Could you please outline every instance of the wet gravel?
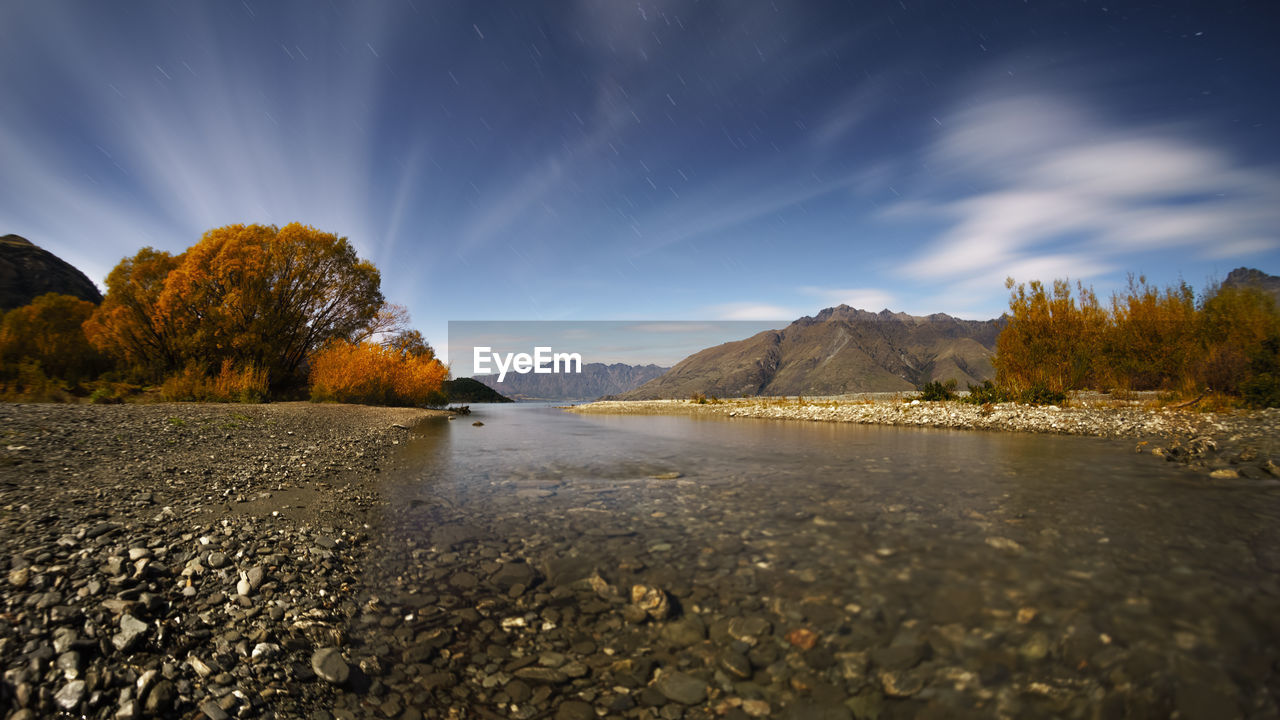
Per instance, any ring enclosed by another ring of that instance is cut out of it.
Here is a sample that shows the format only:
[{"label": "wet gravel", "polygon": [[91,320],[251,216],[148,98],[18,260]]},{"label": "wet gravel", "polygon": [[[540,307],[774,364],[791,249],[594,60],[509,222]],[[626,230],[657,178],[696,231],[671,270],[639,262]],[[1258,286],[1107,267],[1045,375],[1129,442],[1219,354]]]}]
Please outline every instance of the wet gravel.
[{"label": "wet gravel", "polygon": [[[1273,717],[1280,713],[1280,560],[1276,500],[1260,479],[1238,476],[1240,493],[1195,496],[1226,477],[1142,489],[1142,495],[1014,496],[1020,481],[966,479],[938,495],[924,465],[908,465],[920,438],[886,433],[873,443],[890,457],[859,460],[860,486],[835,481],[853,467],[843,456],[810,455],[807,433],[757,423],[755,435],[721,422],[706,448],[742,436],[722,451],[747,466],[700,465],[662,440],[537,419],[569,441],[513,426],[522,408],[452,422],[417,411],[281,403],[267,406],[0,406],[0,664],[0,717],[561,718],[628,718]],[[1140,446],[1147,455],[1242,467],[1221,457],[1269,439],[1255,424],[1208,436],[1200,428]],[[1082,446],[1042,455],[1013,443],[991,474],[1023,477],[1041,462],[1072,475]],[[559,450],[606,446],[630,437],[643,457],[610,454],[569,462]],[[976,463],[950,435],[930,438],[928,447],[962,465]],[[1200,478],[1203,474],[1134,457],[1125,441],[1125,462]],[[756,464],[760,437],[777,443],[774,468]],[[457,466],[448,459],[467,447],[479,453]],[[1261,468],[1272,456],[1258,454],[1242,465]]]}]

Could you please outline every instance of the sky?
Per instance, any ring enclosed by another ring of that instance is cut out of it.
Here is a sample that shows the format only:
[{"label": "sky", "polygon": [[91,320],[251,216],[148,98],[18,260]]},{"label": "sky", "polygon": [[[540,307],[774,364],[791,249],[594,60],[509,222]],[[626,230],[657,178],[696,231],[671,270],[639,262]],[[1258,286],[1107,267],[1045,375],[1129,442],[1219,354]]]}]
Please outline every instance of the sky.
[{"label": "sky", "polygon": [[1272,1],[769,1],[355,2],[0,0],[0,234],[19,233],[78,267],[100,284],[115,263],[146,245],[180,253],[209,229],[233,223],[305,223],[343,236],[382,270],[384,295],[410,308],[416,326],[441,350],[450,320],[790,320],[835,305],[986,319],[1006,308],[1005,278],[1082,280],[1105,297],[1134,272],[1161,284],[1185,280],[1198,289],[1243,265],[1280,275],[1280,46],[1272,36],[1280,12]]}]

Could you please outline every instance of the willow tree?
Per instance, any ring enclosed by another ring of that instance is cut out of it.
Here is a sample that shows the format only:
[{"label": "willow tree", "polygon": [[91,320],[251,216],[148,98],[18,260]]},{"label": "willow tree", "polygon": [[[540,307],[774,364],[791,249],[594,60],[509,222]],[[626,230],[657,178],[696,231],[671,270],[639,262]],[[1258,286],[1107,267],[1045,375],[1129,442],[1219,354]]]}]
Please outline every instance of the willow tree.
[{"label": "willow tree", "polygon": [[180,363],[175,340],[158,308],[158,300],[170,272],[181,263],[182,258],[147,246],[133,256],[122,259],[106,278],[107,292],[103,301],[83,325],[84,332],[92,344],[115,359],[118,365],[136,375],[153,378],[175,368]]},{"label": "willow tree", "polygon": [[349,338],[370,325],[384,306],[379,272],[370,262],[360,259],[347,239],[294,222],[283,227],[237,224],[211,230],[166,268],[163,255],[154,251],[122,262],[109,278],[105,310],[85,327],[99,345],[139,366],[160,367],[165,373],[195,365],[214,370],[228,362],[237,367],[266,369],[274,387],[296,380],[303,362],[329,340]]},{"label": "willow tree", "polygon": [[1009,321],[998,337],[996,355],[993,359],[999,385],[1019,395],[1039,389],[1058,394],[1083,387],[1092,380],[1095,372],[1094,360],[1100,349],[1108,321],[1107,312],[1101,308],[1093,291],[1077,283],[1078,299],[1073,297],[1070,282],[1063,280],[1055,280],[1050,289],[1038,281],[1017,285],[1011,277],[1005,284],[1011,291]]}]

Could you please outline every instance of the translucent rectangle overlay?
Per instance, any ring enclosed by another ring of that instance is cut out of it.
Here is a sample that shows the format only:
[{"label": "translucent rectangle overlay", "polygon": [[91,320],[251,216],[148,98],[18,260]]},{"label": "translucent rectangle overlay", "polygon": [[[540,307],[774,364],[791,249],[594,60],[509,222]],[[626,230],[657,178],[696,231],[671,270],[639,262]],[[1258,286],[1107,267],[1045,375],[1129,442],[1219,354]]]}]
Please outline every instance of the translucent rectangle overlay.
[{"label": "translucent rectangle overlay", "polygon": [[[583,365],[595,363],[610,365],[621,363],[634,366],[653,365],[668,367],[701,350],[728,342],[745,339],[764,331],[777,329],[786,324],[775,321],[731,321],[719,320],[697,321],[514,321],[488,320],[484,321],[448,321],[448,358],[453,378],[498,374],[499,366],[505,363],[510,374],[526,355],[529,361],[520,366],[539,365],[533,372],[549,367],[555,372],[564,372],[566,356],[577,355]],[[475,365],[478,347],[482,372],[478,373]]]}]

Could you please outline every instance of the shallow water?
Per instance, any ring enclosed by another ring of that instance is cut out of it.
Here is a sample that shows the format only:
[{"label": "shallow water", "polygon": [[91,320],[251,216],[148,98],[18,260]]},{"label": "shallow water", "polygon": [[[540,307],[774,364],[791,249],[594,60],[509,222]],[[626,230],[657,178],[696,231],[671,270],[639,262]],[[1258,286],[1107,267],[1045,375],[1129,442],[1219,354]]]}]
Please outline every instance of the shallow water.
[{"label": "shallow water", "polygon": [[[591,568],[624,591],[633,582],[656,584],[712,627],[710,645],[717,645],[715,622],[757,615],[769,619],[779,655],[756,657],[756,676],[736,679],[708,664],[702,675],[726,697],[759,695],[777,706],[810,702],[918,710],[929,705],[1006,716],[1182,713],[1186,717],[1274,714],[1280,637],[1280,493],[1266,487],[1216,486],[1194,471],[1133,453],[1131,443],[1087,438],[721,418],[577,415],[550,407],[481,406],[470,416],[422,425],[405,450],[414,470],[393,480],[394,512],[385,529],[426,550],[413,563],[466,563],[468,547],[480,547],[480,558],[524,558],[541,569],[543,590],[571,578],[557,568]],[[832,657],[812,658],[785,635],[796,628],[813,630]]]}]

